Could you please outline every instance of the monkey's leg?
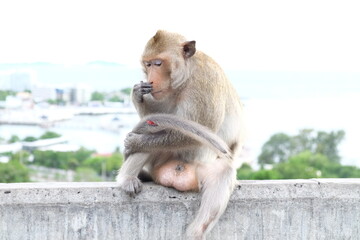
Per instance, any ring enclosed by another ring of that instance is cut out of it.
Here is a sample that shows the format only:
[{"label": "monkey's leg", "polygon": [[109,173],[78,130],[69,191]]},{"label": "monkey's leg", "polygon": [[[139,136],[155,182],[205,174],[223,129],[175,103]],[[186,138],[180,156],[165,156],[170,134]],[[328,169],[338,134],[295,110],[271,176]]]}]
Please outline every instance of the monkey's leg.
[{"label": "monkey's leg", "polygon": [[143,167],[148,160],[149,158],[149,154],[145,153],[136,153],[129,155],[125,162],[123,164],[119,171],[118,176],[117,174],[116,180],[124,191],[130,194],[135,194],[140,192],[142,187],[142,185],[141,181],[137,177],[141,171]]},{"label": "monkey's leg", "polygon": [[146,171],[142,170],[141,171],[138,176],[139,180],[142,182],[152,182],[153,180],[152,176]]},{"label": "monkey's leg", "polygon": [[207,164],[203,168],[200,166],[198,167],[200,180],[202,183],[202,195],[200,208],[194,220],[187,229],[187,235],[196,239],[203,239],[206,234],[211,230],[225,210],[234,187],[236,178],[236,171],[230,163],[223,159],[217,159],[215,163]]}]

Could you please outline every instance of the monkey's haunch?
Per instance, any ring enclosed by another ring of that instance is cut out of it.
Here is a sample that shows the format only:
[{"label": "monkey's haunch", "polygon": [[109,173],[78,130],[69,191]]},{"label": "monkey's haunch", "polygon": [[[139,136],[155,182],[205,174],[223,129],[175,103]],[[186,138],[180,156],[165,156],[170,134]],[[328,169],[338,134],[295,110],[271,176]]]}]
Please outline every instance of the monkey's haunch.
[{"label": "monkey's haunch", "polygon": [[199,191],[198,181],[196,173],[196,166],[192,164],[188,164],[181,161],[175,160],[171,160],[162,165],[158,168],[154,170],[152,174],[155,182],[161,185],[168,187],[172,187],[180,191]]}]

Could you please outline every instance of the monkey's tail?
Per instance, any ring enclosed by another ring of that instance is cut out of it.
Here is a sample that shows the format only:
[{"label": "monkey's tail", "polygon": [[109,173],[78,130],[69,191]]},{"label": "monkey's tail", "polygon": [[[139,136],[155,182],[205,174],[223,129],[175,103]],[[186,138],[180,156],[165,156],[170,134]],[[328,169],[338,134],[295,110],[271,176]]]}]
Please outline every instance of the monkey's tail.
[{"label": "monkey's tail", "polygon": [[183,134],[192,138],[208,146],[214,150],[219,156],[228,159],[232,159],[232,154],[228,146],[222,139],[206,127],[196,122],[182,119],[177,116],[176,117],[170,114],[155,114],[148,119],[154,119],[159,125],[165,129],[173,129],[183,133]]}]

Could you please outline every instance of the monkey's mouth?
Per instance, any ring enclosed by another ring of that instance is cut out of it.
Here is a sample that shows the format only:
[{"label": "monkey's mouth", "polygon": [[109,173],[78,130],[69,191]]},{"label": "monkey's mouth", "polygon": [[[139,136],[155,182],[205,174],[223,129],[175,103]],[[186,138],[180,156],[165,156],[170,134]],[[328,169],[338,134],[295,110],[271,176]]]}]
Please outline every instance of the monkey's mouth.
[{"label": "monkey's mouth", "polygon": [[162,92],[164,90],[157,90],[159,91],[151,92],[152,94],[156,94]]}]

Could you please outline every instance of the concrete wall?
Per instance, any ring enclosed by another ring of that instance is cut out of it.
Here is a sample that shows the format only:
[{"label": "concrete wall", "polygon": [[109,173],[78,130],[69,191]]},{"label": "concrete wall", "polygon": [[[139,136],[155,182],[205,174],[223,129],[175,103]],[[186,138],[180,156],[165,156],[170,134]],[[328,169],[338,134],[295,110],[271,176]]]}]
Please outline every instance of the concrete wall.
[{"label": "concrete wall", "polygon": [[[187,225],[191,220],[199,204],[199,195],[194,193],[180,193],[174,190],[151,184],[146,184],[141,194],[135,197],[130,197],[121,192],[114,183],[26,183],[22,184],[0,184],[0,240],[41,240],[82,239],[86,240],[137,239],[155,240],[160,239],[181,239]],[[267,240],[277,239],[281,240],[312,239],[360,239],[360,179],[314,179],[312,180],[259,181],[240,181],[232,197],[227,210],[211,233],[208,239],[232,240],[237,239]]]}]

